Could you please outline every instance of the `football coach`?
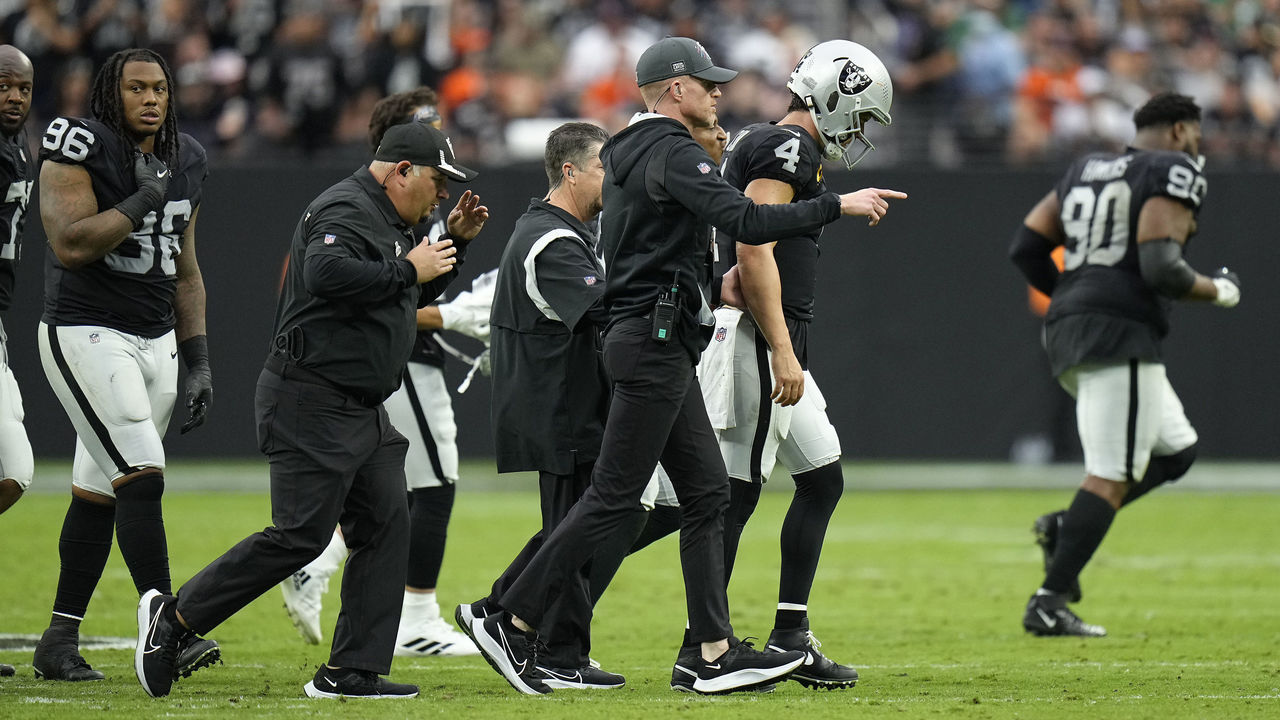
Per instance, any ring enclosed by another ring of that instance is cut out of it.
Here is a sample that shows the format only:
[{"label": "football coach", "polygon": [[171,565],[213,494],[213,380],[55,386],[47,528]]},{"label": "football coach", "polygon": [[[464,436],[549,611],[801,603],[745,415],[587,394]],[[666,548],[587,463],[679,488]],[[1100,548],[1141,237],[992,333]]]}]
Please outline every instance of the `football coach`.
[{"label": "football coach", "polygon": [[284,285],[277,309],[272,346],[255,393],[258,445],[269,461],[273,526],[246,538],[189,580],[174,598],[151,591],[143,596],[138,607],[139,636],[134,668],[145,691],[153,697],[168,695],[173,678],[176,649],[186,633],[209,631],[319,555],[340,522],[350,550],[330,658],[303,690],[311,697],[379,698],[416,696],[418,687],[379,678],[390,670],[407,567],[408,521],[404,468],[407,440],[392,427],[381,403],[398,387],[416,335],[415,310],[436,298],[454,277],[466,245],[483,228],[489,211],[471,191],[464,192],[448,218],[448,234],[437,243],[415,242],[412,231],[448,196],[447,181],[469,182],[477,173],[455,164],[449,140],[438,130],[417,121],[389,128],[370,163],[323,192],[307,207],[293,235]]}]

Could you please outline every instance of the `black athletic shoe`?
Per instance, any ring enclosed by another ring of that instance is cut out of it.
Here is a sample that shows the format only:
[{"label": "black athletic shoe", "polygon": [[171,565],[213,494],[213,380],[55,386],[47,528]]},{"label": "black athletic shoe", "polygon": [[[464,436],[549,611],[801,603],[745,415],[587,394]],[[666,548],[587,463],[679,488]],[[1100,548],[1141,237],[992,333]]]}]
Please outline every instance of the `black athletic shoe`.
[{"label": "black athletic shoe", "polygon": [[140,599],[137,612],[138,624],[138,641],[135,650],[135,673],[145,692],[152,697],[162,697],[168,695],[175,677],[179,672],[177,662],[180,649],[193,633],[168,616],[177,600],[173,595],[164,595],[153,589],[146,592]]},{"label": "black athletic shoe", "polygon": [[16,672],[14,666],[2,663],[0,663],[0,677],[5,677],[14,676]]},{"label": "black athletic shoe", "polygon": [[332,669],[322,664],[313,679],[304,686],[304,692],[310,698],[377,699],[405,699],[417,697],[419,690],[417,685],[390,682],[372,671],[345,668],[341,669]]},{"label": "black athletic shoe", "polygon": [[700,655],[693,690],[701,694],[723,694],[754,689],[784,680],[798,667],[802,664],[807,656],[804,651],[763,652],[755,650],[750,642],[744,640],[733,645],[719,657],[712,661],[702,660]]},{"label": "black athletic shoe", "polygon": [[854,668],[838,664],[825,656],[820,650],[821,644],[809,629],[807,617],[802,627],[788,630],[773,629],[766,645],[767,650],[777,652],[796,650],[806,653],[805,662],[791,674],[788,679],[795,681],[806,687],[817,689],[846,689],[855,686],[859,676]]},{"label": "black athletic shoe", "polygon": [[672,672],[671,689],[680,692],[694,692],[694,683],[697,678],[697,669],[702,661],[700,648],[699,644],[685,645],[681,646]]},{"label": "black athletic shoe", "polygon": [[[1066,511],[1062,510],[1041,516],[1032,524],[1036,542],[1041,547],[1044,557],[1044,569],[1047,575],[1056,550],[1059,532]],[[1072,603],[1080,602],[1082,598],[1082,592],[1078,578],[1072,580],[1068,592]]]},{"label": "black athletic shoe", "polygon": [[511,623],[509,613],[500,612],[481,619],[473,620],[471,627],[474,641],[489,664],[507,680],[512,687],[524,694],[548,694],[553,690],[545,681],[547,677],[536,667],[537,655],[536,639],[514,627]]},{"label": "black athletic shoe", "polygon": [[202,638],[192,633],[182,641],[178,651],[174,677],[175,682],[182,678],[189,677],[198,670],[212,665],[221,661],[220,648],[216,641]]},{"label": "black athletic shoe", "polygon": [[1056,593],[1033,595],[1028,602],[1022,623],[1026,630],[1038,636],[1061,636],[1102,637],[1108,633],[1103,626],[1088,624],[1067,608],[1067,595]]},{"label": "black athletic shoe", "polygon": [[32,663],[36,679],[60,680],[73,682],[103,680],[104,674],[92,668],[78,652],[78,630],[74,628],[65,628],[49,626],[44,632],[36,647]]},{"label": "black athletic shoe", "polygon": [[536,666],[543,676],[543,683],[551,689],[614,689],[623,687],[625,683],[625,677],[619,674],[609,672],[589,664],[581,668],[572,669]]},{"label": "black athletic shoe", "polygon": [[481,621],[491,613],[484,599],[470,603],[458,605],[455,610],[455,620],[460,629],[478,646],[472,626],[477,620]]}]

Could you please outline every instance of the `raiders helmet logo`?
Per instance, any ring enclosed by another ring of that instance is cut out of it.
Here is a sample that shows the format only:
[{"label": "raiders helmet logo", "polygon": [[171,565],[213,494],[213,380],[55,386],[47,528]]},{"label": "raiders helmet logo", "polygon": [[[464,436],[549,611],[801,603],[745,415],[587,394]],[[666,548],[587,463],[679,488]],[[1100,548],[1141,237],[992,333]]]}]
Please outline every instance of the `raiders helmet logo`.
[{"label": "raiders helmet logo", "polygon": [[850,61],[846,61],[845,65],[840,74],[838,84],[839,91],[844,95],[855,96],[867,89],[872,83],[870,76],[863,68]]}]

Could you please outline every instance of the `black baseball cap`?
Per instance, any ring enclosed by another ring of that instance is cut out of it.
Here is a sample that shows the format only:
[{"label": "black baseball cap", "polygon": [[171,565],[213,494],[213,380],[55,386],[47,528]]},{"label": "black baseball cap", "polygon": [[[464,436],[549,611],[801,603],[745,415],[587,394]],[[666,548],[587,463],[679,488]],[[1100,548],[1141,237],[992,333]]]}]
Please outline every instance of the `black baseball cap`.
[{"label": "black baseball cap", "polygon": [[684,37],[667,37],[652,45],[643,52],[636,66],[637,85],[642,87],[651,83],[679,76],[688,75],[717,84],[726,83],[732,80],[738,75],[737,71],[715,66],[706,50],[697,41]]},{"label": "black baseball cap", "polygon": [[415,165],[434,167],[448,177],[461,182],[468,182],[474,179],[479,173],[455,163],[454,153],[448,139],[440,130],[421,122],[414,121],[393,126],[387,129],[374,155],[374,160],[390,162],[408,161]]}]

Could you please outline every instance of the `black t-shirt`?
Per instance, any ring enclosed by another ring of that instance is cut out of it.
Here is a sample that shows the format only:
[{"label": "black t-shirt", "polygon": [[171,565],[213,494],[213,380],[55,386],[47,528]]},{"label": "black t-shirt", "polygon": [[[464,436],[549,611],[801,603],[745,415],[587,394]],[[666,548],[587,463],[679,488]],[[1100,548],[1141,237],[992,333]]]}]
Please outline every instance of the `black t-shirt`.
[{"label": "black t-shirt", "polygon": [[16,277],[16,266],[20,259],[22,235],[27,217],[28,202],[35,176],[34,167],[27,155],[27,135],[24,128],[11,137],[0,137],[0,189],[5,193],[0,200],[0,311],[7,310],[11,304]]},{"label": "black t-shirt", "polygon": [[1145,151],[1129,148],[1122,153],[1095,153],[1082,157],[1073,164],[1056,188],[1065,240],[1064,266],[1046,315],[1046,345],[1055,375],[1081,363],[1135,359],[1157,361],[1161,358],[1160,340],[1168,333],[1168,301],[1151,289],[1142,278],[1137,245],[1138,219],[1144,204],[1152,197],[1168,197],[1189,207],[1197,216],[1208,186],[1197,162],[1183,152]]},{"label": "black t-shirt", "polygon": [[[46,253],[44,322],[50,325],[98,325],[149,338],[159,337],[175,327],[173,301],[177,280],[176,258],[182,251],[183,234],[202,201],[202,184],[208,172],[205,150],[190,135],[180,134],[177,167],[171,169],[163,209],[146,214],[140,227],[103,257],[76,270],[67,270],[49,247]],[[52,120],[42,139],[40,160],[81,166],[89,173],[99,212],[109,209],[137,191],[133,170],[135,145],[97,120],[59,117]]]},{"label": "black t-shirt", "polygon": [[[732,185],[743,192],[753,180],[764,178],[787,183],[794,190],[793,202],[809,200],[829,193],[822,178],[821,148],[808,132],[798,126],[758,123],[746,127],[735,134],[726,151],[721,168],[723,176]],[[796,234],[794,241],[777,243],[773,248],[781,285],[781,304],[790,332],[793,348],[802,366],[807,368],[807,333],[796,330],[813,319],[816,280],[820,250],[818,242],[823,228]],[[736,247],[733,237],[719,232],[717,238],[721,270],[726,270],[736,262]]]}]

